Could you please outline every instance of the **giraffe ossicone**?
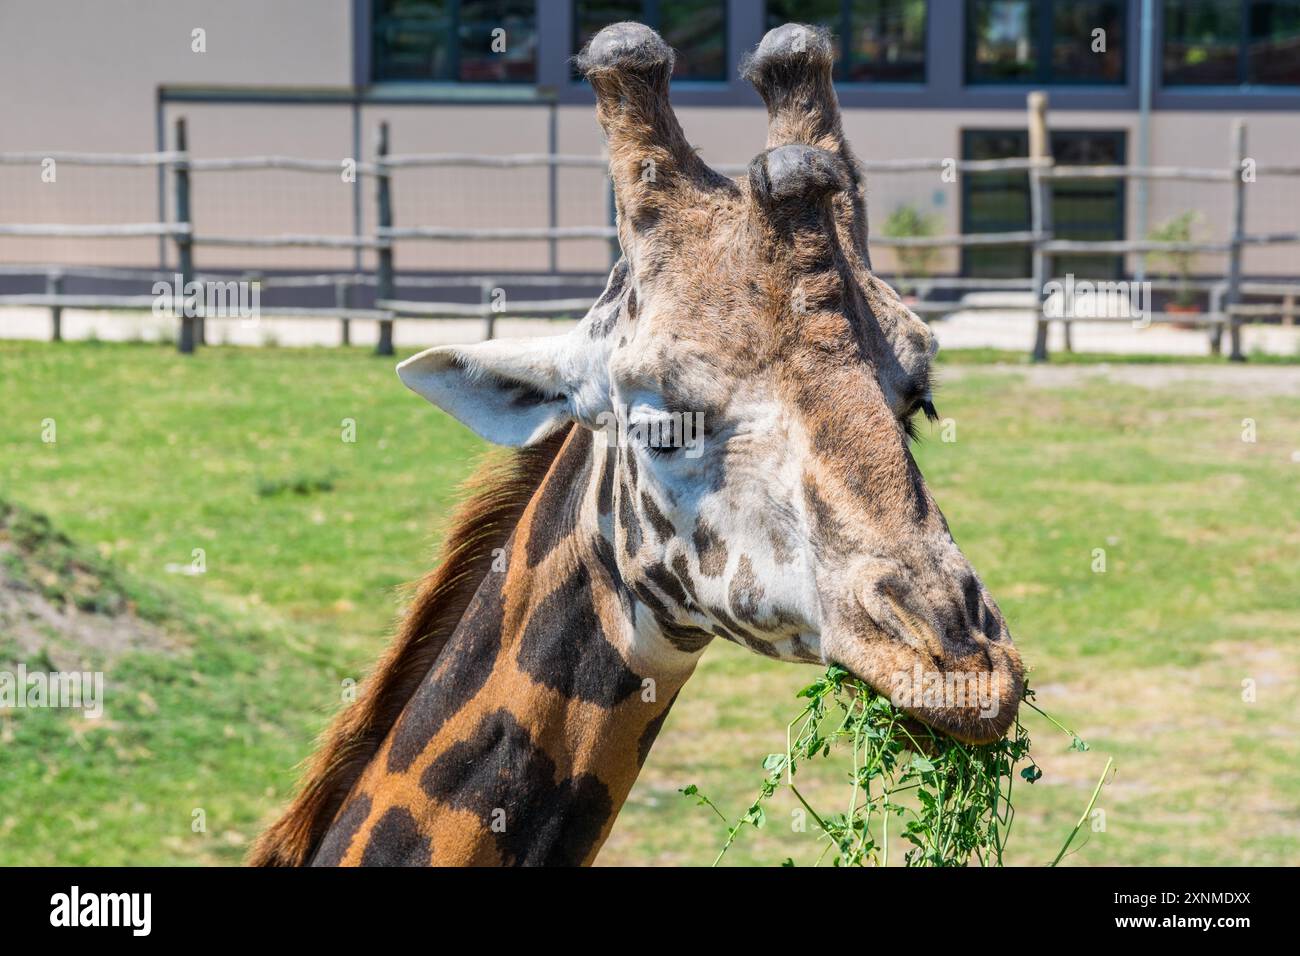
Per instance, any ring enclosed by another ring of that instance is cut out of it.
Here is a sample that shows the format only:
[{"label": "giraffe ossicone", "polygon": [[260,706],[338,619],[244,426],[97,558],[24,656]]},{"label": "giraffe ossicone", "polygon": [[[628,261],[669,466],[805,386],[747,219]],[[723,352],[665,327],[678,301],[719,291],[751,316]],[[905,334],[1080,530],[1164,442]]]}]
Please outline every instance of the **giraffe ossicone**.
[{"label": "giraffe ossicone", "polygon": [[996,740],[1012,725],[1024,689],[1024,669],[997,606],[954,541],[909,451],[909,421],[921,411],[931,417],[931,332],[870,269],[862,175],[842,131],[826,34],[801,24],[772,30],[743,67],[769,107],[768,141],[743,178],[733,181],[709,169],[689,145],[667,99],[673,52],[651,29],[628,22],[601,30],[577,61],[596,93],[597,116],[607,138],[623,256],[587,317],[565,335],[428,349],[398,366],[403,383],[490,441],[520,449],[472,498],[368,689],[329,733],[293,807],[260,841],[252,859],[259,863],[580,864],[594,860],[676,696],[711,641],[719,637],[776,660],[839,664],[925,723],[966,742]]}]

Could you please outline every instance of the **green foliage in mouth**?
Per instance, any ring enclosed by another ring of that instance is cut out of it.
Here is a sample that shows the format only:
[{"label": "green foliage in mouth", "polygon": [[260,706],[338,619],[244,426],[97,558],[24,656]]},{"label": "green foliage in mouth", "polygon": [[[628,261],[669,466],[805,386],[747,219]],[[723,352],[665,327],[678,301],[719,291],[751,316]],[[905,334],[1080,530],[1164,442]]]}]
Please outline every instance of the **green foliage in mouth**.
[{"label": "green foliage in mouth", "polygon": [[[889,865],[901,849],[903,866],[1000,865],[1015,813],[1011,792],[1017,777],[1032,785],[1043,773],[1030,755],[1031,741],[1019,719],[1001,741],[979,745],[964,744],[924,726],[834,664],[819,679],[799,692],[806,705],[787,727],[787,751],[767,755],[762,765],[766,775],[751,806],[734,822],[693,784],[680,792],[714,811],[727,825],[725,841],[713,864],[717,865],[746,827],[761,828],[767,823],[765,804],[782,787],[789,788],[807,816],[795,818],[820,848],[813,862],[840,866]],[[846,806],[836,811],[814,809],[800,791],[795,779],[802,764],[818,760],[845,764]],[[1024,701],[1071,738],[1070,750],[1085,751],[1089,745],[1033,704],[1033,691],[1027,687]],[[1089,804],[1052,864],[1060,861],[1087,820],[1102,785],[1100,780]],[[1101,781],[1111,770],[1109,760]]]}]

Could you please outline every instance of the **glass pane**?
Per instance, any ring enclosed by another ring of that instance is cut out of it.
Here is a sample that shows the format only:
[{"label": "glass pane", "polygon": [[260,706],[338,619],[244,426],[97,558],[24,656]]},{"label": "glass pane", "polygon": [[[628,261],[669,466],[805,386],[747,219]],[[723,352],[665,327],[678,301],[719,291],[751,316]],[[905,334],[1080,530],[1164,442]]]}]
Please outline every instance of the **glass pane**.
[{"label": "glass pane", "polygon": [[[534,0],[462,0],[460,7],[459,40],[460,57],[458,79],[464,82],[536,82],[536,5]],[[498,30],[504,31],[504,35],[493,33]]]},{"label": "glass pane", "polygon": [[925,81],[926,0],[855,0],[851,9],[851,44],[847,78],[856,81],[921,83]]},{"label": "glass pane", "polygon": [[665,0],[652,4],[644,4],[638,0],[576,0],[574,7],[575,51],[580,49],[602,28],[613,23],[630,20],[645,23],[657,30],[676,52],[674,79],[726,80],[726,0]]},{"label": "glass pane", "polygon": [[835,79],[844,79],[843,37],[843,4],[838,0],[768,0],[766,7],[766,18],[765,31],[789,23],[805,23],[823,27],[830,31],[835,39],[836,62],[834,68]]},{"label": "glass pane", "polygon": [[1241,82],[1239,60],[1242,6],[1239,0],[1166,0],[1164,7],[1164,79],[1167,84],[1210,85],[1236,85]]},{"label": "glass pane", "polygon": [[[1095,241],[1123,239],[1124,230],[1124,187],[1119,180],[1103,179],[1055,180],[1052,190],[1052,208],[1054,232],[1058,238]],[[1064,131],[1051,134],[1053,157],[1060,165],[1123,165],[1125,160],[1124,135],[1111,132],[1085,132]],[[1057,277],[1072,274],[1079,278],[1102,279],[1118,278],[1122,273],[1123,260],[1120,255],[1056,256],[1052,264],[1053,274]]]},{"label": "glass pane", "polygon": [[1300,85],[1300,0],[1260,0],[1252,5],[1250,23],[1250,44],[1248,52],[1248,81],[1252,83],[1274,85]]},{"label": "glass pane", "polygon": [[1055,0],[1053,10],[1052,81],[1059,83],[1121,84],[1124,80],[1124,4],[1119,0]]},{"label": "glass pane", "polygon": [[1012,82],[1033,80],[1037,73],[1037,58],[1034,41],[1037,28],[1037,4],[1027,0],[971,0],[968,9],[968,67],[970,80],[986,82]]},{"label": "glass pane", "polygon": [[372,37],[373,47],[372,73],[375,80],[450,80],[454,78],[455,52],[449,40],[453,34],[452,0],[375,0]]},{"label": "glass pane", "polygon": [[[963,192],[963,231],[967,233],[1006,232],[1028,230],[1030,223],[1028,174],[1021,172],[995,172],[964,175],[961,180]],[[962,272],[968,276],[998,278],[1022,278],[1031,275],[1030,250],[1026,247],[966,247],[962,253]],[[965,159],[980,160],[1023,157],[1028,155],[1028,134],[1022,130],[968,131],[963,138]]]},{"label": "glass pane", "polygon": [[822,26],[837,34],[841,27],[842,3],[838,0],[769,0],[766,4],[766,18],[765,31],[789,23],[804,23]]},{"label": "glass pane", "polygon": [[680,79],[725,81],[727,72],[726,55],[726,0],[661,0],[658,4],[660,21],[656,26],[663,37],[677,53],[673,77]]},{"label": "glass pane", "polygon": [[638,21],[642,19],[642,5],[640,0],[578,0],[574,3],[573,18],[575,37],[573,52],[575,53],[583,49],[591,38],[604,27],[613,23],[631,20]]}]

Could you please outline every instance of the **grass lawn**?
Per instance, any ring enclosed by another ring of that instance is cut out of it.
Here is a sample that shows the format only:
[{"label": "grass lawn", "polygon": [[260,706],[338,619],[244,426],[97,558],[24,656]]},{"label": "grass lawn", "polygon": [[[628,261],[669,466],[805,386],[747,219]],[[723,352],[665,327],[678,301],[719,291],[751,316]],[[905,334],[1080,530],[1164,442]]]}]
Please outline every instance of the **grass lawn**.
[{"label": "grass lawn", "polygon": [[[484,446],[474,436],[400,387],[390,362],[360,350],[211,348],[186,361],[164,346],[0,342],[0,498],[48,515],[59,529],[117,570],[123,589],[174,622],[175,647],[127,653],[112,663],[106,718],[90,722],[60,711],[0,711],[0,864],[234,862],[284,799],[314,735],[385,642],[406,582],[423,573],[457,487]],[[1044,706],[1091,743],[1080,755],[1034,714],[1027,720],[1045,776],[1033,786],[1020,785],[1009,860],[1030,865],[1050,860],[1086,802],[1108,754],[1119,770],[1099,801],[1105,824],[1069,862],[1179,864],[1280,863],[1300,859],[1300,733],[1296,710],[1300,663],[1300,389],[1261,388],[1248,371],[1214,365],[1209,383],[1171,379],[1155,388],[1079,365],[1038,374],[991,366],[987,354],[946,361],[937,406],[958,440],[943,442],[937,426],[916,453],[957,538],[1004,610]],[[716,641],[677,704],[601,859],[604,863],[710,863],[724,835],[720,821],[676,792],[694,782],[728,812],[740,813],[758,787],[764,755],[785,749],[784,724],[800,710],[793,694],[817,669],[771,662]],[[726,859],[736,862],[812,861],[812,835],[790,832],[791,804],[773,804],[764,830],[745,834]],[[824,803],[839,802],[843,783],[827,778],[807,788]],[[0,636],[0,670],[21,655]],[[1257,441],[1241,440],[1245,418],[1254,419]],[[1096,549],[1105,549],[1105,573],[1095,573]],[[50,419],[58,441],[41,441]],[[183,573],[201,558],[204,574]]]}]

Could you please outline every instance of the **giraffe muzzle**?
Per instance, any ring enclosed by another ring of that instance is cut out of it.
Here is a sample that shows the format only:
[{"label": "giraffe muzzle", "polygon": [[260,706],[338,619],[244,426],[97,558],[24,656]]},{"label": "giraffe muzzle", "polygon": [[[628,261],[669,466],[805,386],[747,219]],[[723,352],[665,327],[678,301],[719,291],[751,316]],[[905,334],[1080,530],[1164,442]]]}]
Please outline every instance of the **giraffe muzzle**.
[{"label": "giraffe muzzle", "polygon": [[971,596],[973,575],[953,602],[937,602],[938,611],[919,606],[916,595],[893,586],[869,587],[854,612],[842,613],[822,637],[825,655],[930,728],[969,744],[989,743],[1001,738],[1013,726],[1024,691],[1024,667],[999,612],[979,594]]}]

